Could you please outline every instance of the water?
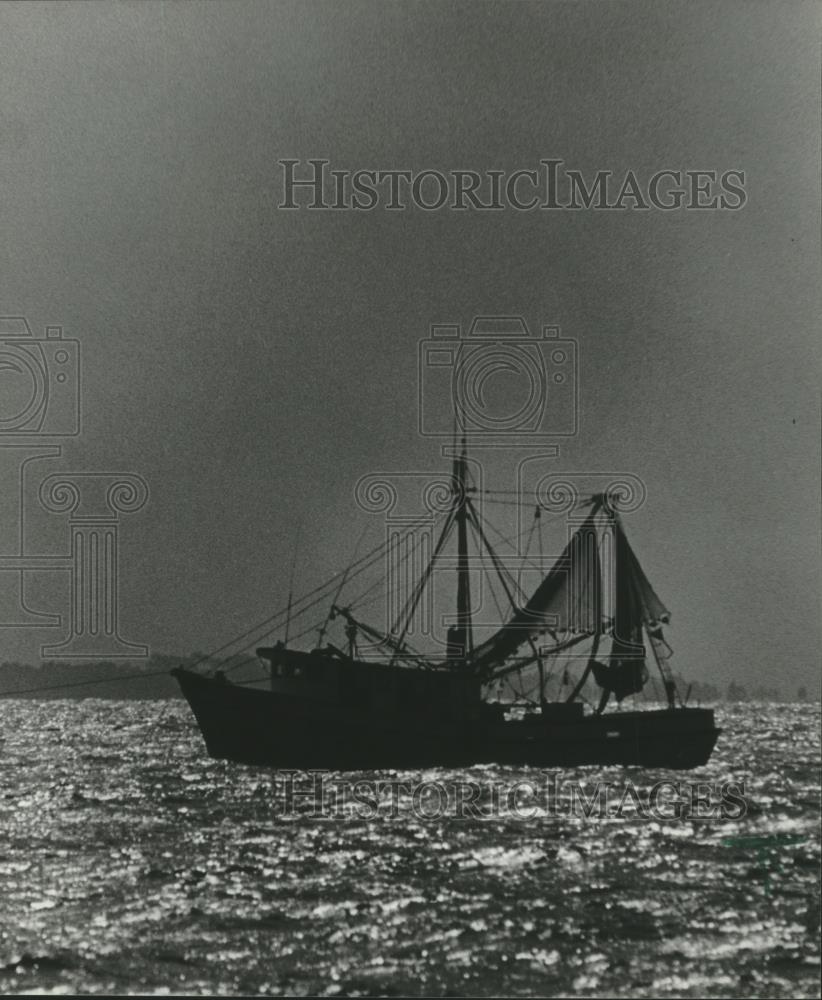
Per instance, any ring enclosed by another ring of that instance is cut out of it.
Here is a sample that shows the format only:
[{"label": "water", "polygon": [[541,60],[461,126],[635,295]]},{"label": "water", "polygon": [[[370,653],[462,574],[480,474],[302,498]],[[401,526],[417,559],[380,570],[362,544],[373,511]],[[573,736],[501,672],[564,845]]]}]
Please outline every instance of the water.
[{"label": "water", "polygon": [[[80,701],[0,701],[0,944],[0,991],[382,995],[463,995],[627,997],[819,997],[820,706],[746,705],[722,709],[719,721],[725,730],[708,767],[684,773],[585,768],[561,778],[631,780],[641,792],[663,778],[704,782],[745,780],[746,817],[660,820],[637,814],[587,819],[560,812],[538,798],[529,820],[504,809],[498,817],[417,817],[411,794],[399,793],[369,821],[352,808],[323,819],[308,794],[286,813],[283,782],[270,772],[209,760],[184,703]],[[488,784],[545,779],[539,770],[485,767],[425,777]],[[419,773],[358,776],[415,782]]]}]

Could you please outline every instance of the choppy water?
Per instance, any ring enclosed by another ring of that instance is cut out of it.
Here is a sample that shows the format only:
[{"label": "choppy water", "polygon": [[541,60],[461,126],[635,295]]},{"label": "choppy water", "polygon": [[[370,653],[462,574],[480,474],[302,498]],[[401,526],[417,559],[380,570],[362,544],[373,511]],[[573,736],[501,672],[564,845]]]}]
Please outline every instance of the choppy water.
[{"label": "choppy water", "polygon": [[[590,819],[565,813],[537,797],[523,813],[501,808],[497,816],[416,816],[412,793],[396,792],[370,819],[347,807],[323,819],[309,789],[288,813],[283,783],[268,772],[209,760],[184,703],[0,701],[0,977],[0,991],[125,992],[370,995],[534,995],[610,997],[819,997],[820,706],[736,706],[720,711],[723,733],[710,765],[688,774],[589,768],[560,775],[567,779],[632,781],[641,792],[663,778],[705,782],[744,781],[748,812],[743,818],[653,819],[636,812]],[[481,767],[458,773],[427,773],[425,777],[512,786],[517,780],[542,781],[542,771]],[[420,774],[356,775],[414,784]]]}]

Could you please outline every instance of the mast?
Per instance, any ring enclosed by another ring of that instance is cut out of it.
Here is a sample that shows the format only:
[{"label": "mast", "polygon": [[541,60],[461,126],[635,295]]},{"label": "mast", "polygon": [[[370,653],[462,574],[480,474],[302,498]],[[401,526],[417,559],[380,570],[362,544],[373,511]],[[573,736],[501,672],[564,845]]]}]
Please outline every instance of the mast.
[{"label": "mast", "polygon": [[450,631],[451,644],[456,656],[464,667],[473,652],[472,635],[470,585],[467,538],[468,498],[467,493],[466,439],[463,434],[461,455],[455,454],[453,472],[455,484],[454,513],[457,529],[458,556],[457,561],[457,623]]}]

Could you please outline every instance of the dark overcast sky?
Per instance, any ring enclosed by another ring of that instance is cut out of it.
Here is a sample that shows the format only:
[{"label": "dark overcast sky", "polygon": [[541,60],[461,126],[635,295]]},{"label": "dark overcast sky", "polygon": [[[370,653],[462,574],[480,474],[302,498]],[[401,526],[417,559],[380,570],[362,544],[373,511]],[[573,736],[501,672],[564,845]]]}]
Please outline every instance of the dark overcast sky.
[{"label": "dark overcast sky", "polygon": [[[358,477],[375,471],[438,468],[437,447],[417,435],[417,344],[433,321],[468,323],[476,313],[522,314],[534,328],[555,322],[581,345],[581,432],[563,451],[556,468],[633,472],[648,485],[648,505],[627,523],[635,548],[675,619],[670,633],[680,671],[706,679],[818,684],[820,140],[819,6],[794,2],[424,3],[4,4],[0,9],[0,313],[27,316],[34,329],[59,322],[84,350],[84,436],[66,447],[62,468],[135,470],[152,486],[151,506],[122,525],[122,630],[158,650],[208,649],[284,602],[295,524],[307,523],[297,585],[307,588],[344,562],[360,524],[351,495]],[[749,202],[738,212],[282,212],[278,159],[327,156],[335,167],[517,169],[553,156],[580,170],[744,169]],[[5,630],[7,654],[33,659],[32,635]]]}]

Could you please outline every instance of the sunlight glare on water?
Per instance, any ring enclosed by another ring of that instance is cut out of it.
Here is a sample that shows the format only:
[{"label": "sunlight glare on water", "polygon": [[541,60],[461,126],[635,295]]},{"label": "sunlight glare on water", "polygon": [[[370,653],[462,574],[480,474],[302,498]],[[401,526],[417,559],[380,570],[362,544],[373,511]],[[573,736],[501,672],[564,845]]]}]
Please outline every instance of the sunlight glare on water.
[{"label": "sunlight glare on water", "polygon": [[[744,780],[749,812],[741,819],[659,821],[636,815],[583,819],[536,807],[528,819],[503,811],[499,816],[422,818],[403,800],[371,820],[344,810],[327,819],[312,813],[310,801],[289,815],[282,807],[282,780],[273,772],[210,760],[184,702],[0,701],[2,792],[0,803],[0,991],[382,995],[536,995],[604,997],[810,997],[819,995],[820,717],[819,705],[727,705],[719,713],[723,733],[709,766],[688,773],[589,768],[562,772],[563,780],[627,779],[642,787],[666,778],[703,782]],[[459,772],[371,773],[354,777],[514,783],[536,770],[484,766]]]}]

